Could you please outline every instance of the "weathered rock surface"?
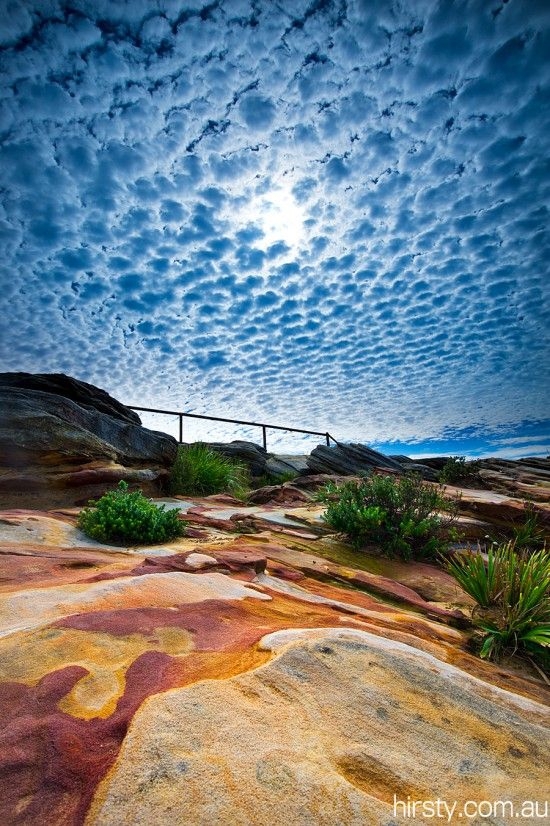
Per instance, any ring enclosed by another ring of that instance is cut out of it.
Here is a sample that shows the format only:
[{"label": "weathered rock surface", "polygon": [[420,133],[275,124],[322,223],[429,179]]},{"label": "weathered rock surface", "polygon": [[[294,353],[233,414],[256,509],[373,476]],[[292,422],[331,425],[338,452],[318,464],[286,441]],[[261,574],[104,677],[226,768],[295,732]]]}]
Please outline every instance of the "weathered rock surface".
[{"label": "weathered rock surface", "polygon": [[159,483],[165,476],[176,455],[177,443],[172,437],[143,428],[137,415],[98,389],[64,376],[54,375],[50,384],[46,375],[0,374],[0,506],[12,507],[21,502],[39,507],[49,507],[77,502],[86,502],[90,497],[99,495],[122,479],[138,484],[148,492],[157,492]]},{"label": "weathered rock surface", "polygon": [[119,402],[102,389],[63,374],[33,374],[22,372],[14,373],[0,373],[0,386],[40,391],[63,397],[75,402],[86,409],[91,409],[132,424],[140,425],[141,421],[137,413]]},{"label": "weathered rock surface", "polygon": [[381,468],[400,473],[404,472],[401,464],[391,458],[360,444],[340,444],[331,446],[319,445],[313,450],[307,460],[307,465],[311,473],[318,474],[326,473],[331,474],[356,475],[369,471],[375,468]]},{"label": "weathered rock surface", "polygon": [[498,492],[522,496],[531,500],[546,503],[550,500],[550,458],[542,458],[532,457],[514,461],[499,459],[484,459],[479,462],[479,476],[487,487]]},{"label": "weathered rock surface", "polygon": [[[536,673],[481,661],[468,651],[469,631],[461,626],[472,602],[441,568],[360,554],[327,533],[317,503],[244,505],[227,496],[168,501],[199,520],[202,529],[162,546],[123,548],[98,545],[76,529],[77,508],[56,511],[12,510],[0,515],[0,823],[27,826],[186,826],[224,824],[249,826],[424,823],[392,813],[394,800],[485,800],[539,800],[547,778],[550,691]],[[509,497],[496,496],[492,507],[508,507]],[[494,826],[517,822],[495,817]]]},{"label": "weathered rock surface", "polygon": [[275,633],[263,638],[260,645],[275,657],[256,669],[221,682],[212,680],[150,698],[135,716],[115,767],[97,790],[86,822],[88,826],[153,823],[163,826],[187,822],[202,826],[223,822],[237,826],[340,825],[363,826],[393,822],[395,800],[447,800],[461,811],[467,800],[510,800],[519,810],[524,800],[539,800],[550,771],[550,757],[543,745],[549,717],[544,706],[514,698],[479,682],[434,657],[359,630],[325,629]]},{"label": "weathered rock surface", "polygon": [[240,440],[235,440],[229,443],[217,443],[210,442],[206,443],[209,448],[231,459],[245,464],[249,469],[252,476],[257,477],[264,476],[267,472],[267,464],[270,454],[261,446],[254,443]]},{"label": "weathered rock surface", "polygon": [[550,539],[550,504],[548,500],[535,502],[521,498],[516,489],[514,491],[515,495],[498,493],[493,490],[482,490],[461,488],[454,486],[446,485],[443,489],[450,498],[460,497],[460,512],[484,521],[487,524],[497,528],[510,530],[523,523],[529,514],[535,514],[541,530],[545,531]]},{"label": "weathered rock surface", "polygon": [[288,473],[300,472],[307,468],[305,456],[297,456],[277,455],[270,453],[263,447],[252,442],[236,440],[229,443],[207,443],[208,447],[231,459],[242,463],[249,468],[252,477],[256,478],[268,475],[281,476]]}]

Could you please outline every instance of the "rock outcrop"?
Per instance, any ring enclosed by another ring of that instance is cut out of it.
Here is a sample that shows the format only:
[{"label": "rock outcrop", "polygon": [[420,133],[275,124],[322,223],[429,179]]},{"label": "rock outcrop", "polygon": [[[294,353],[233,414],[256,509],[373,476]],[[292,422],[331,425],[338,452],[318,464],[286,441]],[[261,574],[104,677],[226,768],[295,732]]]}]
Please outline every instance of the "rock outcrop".
[{"label": "rock outcrop", "polygon": [[96,411],[135,425],[142,425],[138,414],[113,398],[105,391],[90,384],[78,380],[64,374],[33,374],[22,372],[14,373],[0,373],[0,386],[39,391],[52,394],[66,398],[76,403],[83,408]]},{"label": "rock outcrop", "polygon": [[160,484],[174,460],[178,445],[172,437],[143,428],[138,416],[98,388],[55,373],[49,385],[47,375],[0,374],[0,505],[11,507],[21,501],[39,507],[83,502],[102,493],[121,479],[138,484],[147,492],[158,493]]},{"label": "rock outcrop", "polygon": [[[539,800],[550,770],[550,759],[543,745],[546,710],[537,703],[514,702],[431,656],[360,630],[326,629],[279,632],[264,637],[260,646],[274,658],[252,671],[221,682],[212,680],[153,697],[135,716],[115,768],[97,790],[87,821],[88,826],[109,826],[116,823],[152,823],[163,826],[185,821],[200,826],[222,823],[237,826],[371,826],[409,822],[403,816],[409,801],[446,801],[458,818],[468,801],[507,800],[519,812],[525,800]],[[176,820],[173,813],[185,807],[185,819]],[[419,824],[431,822],[417,817],[410,821]],[[492,824],[505,822],[497,817]]]},{"label": "rock outcrop", "polygon": [[208,447],[217,452],[248,467],[253,478],[271,475],[276,476],[291,472],[303,471],[306,465],[305,457],[279,456],[269,452],[261,446],[252,442],[235,440],[230,443],[206,443]]},{"label": "rock outcrop", "polygon": [[[382,558],[375,548],[358,553],[330,530],[311,492],[327,481],[339,481],[366,470],[401,474],[408,457],[391,458],[354,444],[313,450],[313,466],[337,455],[339,476],[302,474],[291,483],[259,489],[247,505],[227,495],[160,500],[184,512],[186,535],[163,545],[136,548],[102,545],[86,537],[76,527],[79,508],[31,509],[32,501],[83,499],[120,479],[157,482],[177,452],[175,440],[142,428],[133,414],[93,387],[55,376],[50,387],[17,385],[30,377],[0,383],[2,407],[0,497],[11,504],[0,515],[0,823],[27,826],[233,825],[238,826],[370,826],[432,823],[433,812],[411,813],[410,806],[444,801],[449,806],[441,822],[470,821],[472,802],[505,801],[507,808],[491,814],[491,824],[543,822],[544,815],[522,816],[525,801],[541,807],[549,773],[550,689],[540,672],[527,661],[485,662],[472,654],[472,601],[441,566]],[[522,522],[533,512],[548,535],[550,516],[547,492],[550,468],[544,459],[510,463],[488,459],[479,472],[500,491],[447,489],[450,495],[461,494],[459,529],[476,538]],[[259,476],[293,457],[276,457],[249,443],[216,446],[225,453],[247,461]]]},{"label": "rock outcrop", "polygon": [[359,475],[370,471],[374,468],[380,468],[399,473],[403,473],[403,468],[399,462],[361,444],[349,444],[340,443],[330,446],[318,445],[311,453],[307,460],[307,465],[311,474],[328,474]]},{"label": "rock outcrop", "polygon": [[527,497],[531,500],[541,502],[548,502],[550,498],[550,458],[531,457],[514,461],[502,459],[491,458],[480,460],[478,467],[479,476],[486,487],[504,494],[518,495]]}]

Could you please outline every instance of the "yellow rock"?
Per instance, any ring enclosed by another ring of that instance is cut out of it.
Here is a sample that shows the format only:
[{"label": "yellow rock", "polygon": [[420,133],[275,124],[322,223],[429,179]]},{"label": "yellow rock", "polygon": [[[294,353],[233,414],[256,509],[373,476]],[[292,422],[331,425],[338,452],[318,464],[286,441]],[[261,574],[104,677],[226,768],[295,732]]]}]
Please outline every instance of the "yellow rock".
[{"label": "yellow rock", "polygon": [[111,634],[66,628],[53,628],[49,627],[32,633],[22,632],[0,639],[0,681],[11,681],[34,685],[47,674],[67,666],[81,666],[89,671],[58,704],[60,710],[78,718],[89,719],[95,717],[105,718],[112,714],[119,698],[124,692],[126,671],[136,658],[147,651],[159,651],[175,656],[183,656],[193,649],[192,638],[187,631],[177,628],[157,628],[151,638],[141,634],[117,636]]},{"label": "yellow rock", "polygon": [[[550,717],[546,707],[494,687],[409,646],[350,629],[317,629],[274,633],[263,640],[263,647],[273,652],[273,660],[255,670],[224,681],[207,681],[149,698],[135,716],[115,766],[96,791],[85,826],[184,826],[213,826],[370,826],[435,822],[427,816],[405,817],[403,805],[445,801],[457,816],[466,801],[508,801],[516,807],[526,800],[541,801],[550,773],[550,758],[546,747]],[[502,826],[510,821],[497,814],[489,823]]]}]

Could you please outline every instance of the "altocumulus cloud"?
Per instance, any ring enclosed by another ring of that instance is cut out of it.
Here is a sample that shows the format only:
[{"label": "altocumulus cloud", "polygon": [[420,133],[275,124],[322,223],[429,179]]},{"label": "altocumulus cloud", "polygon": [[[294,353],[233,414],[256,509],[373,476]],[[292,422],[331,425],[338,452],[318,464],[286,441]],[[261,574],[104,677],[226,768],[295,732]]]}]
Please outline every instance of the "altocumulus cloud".
[{"label": "altocumulus cloud", "polygon": [[1,1],[0,6],[1,256],[5,370],[64,371],[101,386],[127,402],[329,430],[339,438],[410,447],[468,439],[482,451],[548,453],[548,375],[550,8],[545,0],[410,0],[280,0],[192,0]]}]

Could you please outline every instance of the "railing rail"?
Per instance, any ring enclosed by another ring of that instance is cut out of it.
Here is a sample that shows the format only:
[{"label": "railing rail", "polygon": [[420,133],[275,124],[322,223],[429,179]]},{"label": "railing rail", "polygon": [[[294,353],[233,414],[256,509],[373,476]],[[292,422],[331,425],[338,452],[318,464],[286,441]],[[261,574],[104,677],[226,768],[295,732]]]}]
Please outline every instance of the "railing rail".
[{"label": "railing rail", "polygon": [[186,413],[180,411],[166,410],[147,407],[128,405],[132,410],[136,411],[178,416],[179,420],[179,443],[183,443],[183,418],[191,418],[203,420],[214,421],[258,427],[262,428],[262,436],[263,446],[267,451],[267,429],[287,431],[312,435],[324,436],[327,446],[330,446],[331,439],[336,445],[339,442],[327,431],[323,432],[258,422],[247,421],[206,415]]}]

